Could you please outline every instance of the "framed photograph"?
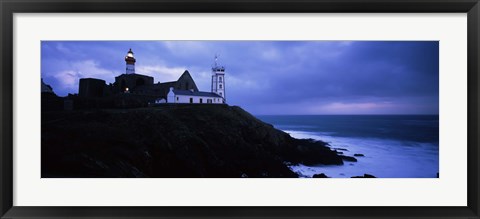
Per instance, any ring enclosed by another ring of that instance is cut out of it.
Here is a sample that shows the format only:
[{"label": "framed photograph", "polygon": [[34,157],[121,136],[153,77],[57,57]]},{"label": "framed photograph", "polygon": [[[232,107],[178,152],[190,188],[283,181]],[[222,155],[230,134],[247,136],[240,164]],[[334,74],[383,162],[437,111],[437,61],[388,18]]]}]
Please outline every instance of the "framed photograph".
[{"label": "framed photograph", "polygon": [[168,1],[156,0],[140,2],[118,1],[40,1],[1,1],[1,131],[0,214],[2,218],[47,217],[115,218],[119,217],[244,218],[294,218],[307,217],[330,218],[415,218],[424,217],[479,218],[478,209],[478,142],[479,0],[459,1],[448,0],[416,1],[256,1]]}]

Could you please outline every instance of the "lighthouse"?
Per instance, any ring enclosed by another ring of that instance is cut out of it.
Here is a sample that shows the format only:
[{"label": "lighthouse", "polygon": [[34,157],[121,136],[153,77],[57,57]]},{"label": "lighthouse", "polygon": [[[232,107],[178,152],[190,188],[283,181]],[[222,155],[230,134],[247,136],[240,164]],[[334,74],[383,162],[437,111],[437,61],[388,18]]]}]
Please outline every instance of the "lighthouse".
[{"label": "lighthouse", "polygon": [[135,72],[135,63],[136,61],[134,57],[134,53],[132,52],[131,47],[125,57],[126,67],[126,74],[134,74]]},{"label": "lighthouse", "polygon": [[212,82],[211,93],[215,93],[223,98],[223,103],[227,102],[226,101],[225,88],[225,80],[224,75],[225,77],[225,67],[223,66],[218,65],[217,61],[218,59],[218,55],[215,55],[214,64],[212,67]]}]

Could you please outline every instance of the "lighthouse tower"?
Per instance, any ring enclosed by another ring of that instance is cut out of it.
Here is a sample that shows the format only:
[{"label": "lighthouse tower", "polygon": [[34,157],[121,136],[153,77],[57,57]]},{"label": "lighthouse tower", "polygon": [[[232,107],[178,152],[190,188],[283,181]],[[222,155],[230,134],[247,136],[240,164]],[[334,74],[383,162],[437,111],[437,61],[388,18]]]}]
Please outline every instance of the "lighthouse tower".
[{"label": "lighthouse tower", "polygon": [[215,55],[215,60],[214,64],[212,68],[212,88],[211,92],[217,94],[223,98],[223,102],[225,103],[226,101],[225,88],[225,77],[224,79],[225,73],[225,67],[217,64],[218,55]]},{"label": "lighthouse tower", "polygon": [[134,74],[135,72],[135,65],[136,59],[135,61],[134,55],[131,49],[132,48],[130,48],[127,54],[127,56],[125,56],[126,66],[126,74]]}]

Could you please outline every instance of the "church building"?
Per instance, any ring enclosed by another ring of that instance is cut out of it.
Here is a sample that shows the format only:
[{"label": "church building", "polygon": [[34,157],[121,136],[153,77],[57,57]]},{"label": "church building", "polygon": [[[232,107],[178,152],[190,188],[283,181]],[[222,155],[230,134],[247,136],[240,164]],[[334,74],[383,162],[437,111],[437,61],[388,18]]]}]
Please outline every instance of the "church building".
[{"label": "church building", "polygon": [[217,57],[215,57],[215,62],[212,68],[212,83],[210,92],[200,91],[199,90],[193,78],[189,72],[185,70],[176,81],[158,82],[154,84],[154,78],[150,76],[140,74],[135,71],[135,65],[136,61],[133,51],[130,49],[125,57],[126,67],[125,73],[117,76],[113,84],[106,85],[104,80],[92,78],[81,78],[79,84],[79,97],[92,98],[113,97],[117,99],[133,99],[144,103],[143,105],[159,104],[166,103],[179,104],[183,103],[188,104],[222,104],[226,103],[225,92],[225,67],[217,65]]},{"label": "church building", "polygon": [[225,85],[224,80],[225,68],[217,64],[217,58],[219,57],[215,56],[215,62],[212,68],[212,79],[211,92],[204,92],[192,89],[188,90],[175,89],[174,87],[170,87],[170,90],[167,96],[167,103],[203,103],[218,104],[225,103]]}]

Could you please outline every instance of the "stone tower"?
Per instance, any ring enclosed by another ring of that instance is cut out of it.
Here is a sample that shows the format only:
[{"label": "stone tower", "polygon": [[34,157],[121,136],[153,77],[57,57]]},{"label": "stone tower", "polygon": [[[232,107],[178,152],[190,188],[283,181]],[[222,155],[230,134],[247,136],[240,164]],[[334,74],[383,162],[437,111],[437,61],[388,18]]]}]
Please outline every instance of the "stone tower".
[{"label": "stone tower", "polygon": [[224,79],[225,73],[225,67],[223,66],[218,65],[217,61],[218,57],[216,54],[214,64],[212,68],[212,87],[211,92],[217,94],[223,98],[223,102],[226,103],[225,86],[225,77]]},{"label": "stone tower", "polygon": [[126,66],[126,74],[134,74],[135,72],[135,65],[136,59],[135,61],[134,55],[131,49],[132,48],[130,48],[127,54],[127,56],[125,56]]}]

